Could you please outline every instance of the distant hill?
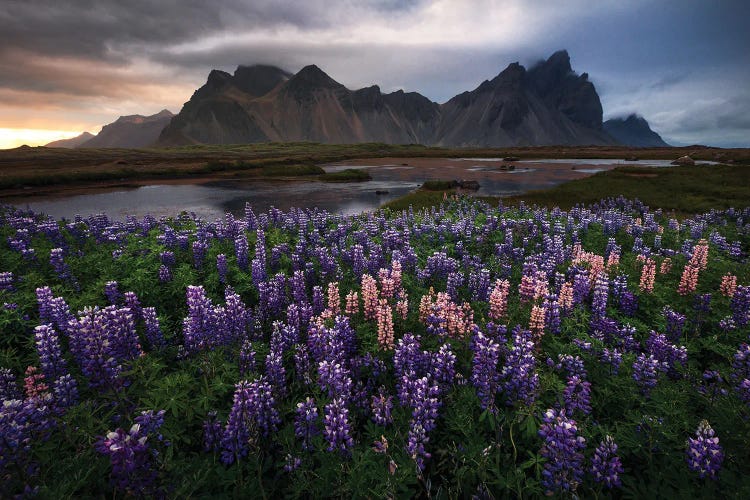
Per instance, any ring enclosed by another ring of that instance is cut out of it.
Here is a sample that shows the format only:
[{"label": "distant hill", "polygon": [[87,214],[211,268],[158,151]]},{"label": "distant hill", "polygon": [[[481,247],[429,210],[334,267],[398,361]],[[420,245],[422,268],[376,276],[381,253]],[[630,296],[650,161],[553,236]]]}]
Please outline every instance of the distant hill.
[{"label": "distant hill", "polygon": [[647,121],[642,117],[635,114],[631,114],[626,118],[616,118],[605,121],[603,125],[604,130],[617,141],[618,144],[637,147],[670,147],[659,135],[651,129]]},{"label": "distant hill", "polygon": [[327,143],[351,143],[375,141],[389,143],[417,143],[450,146],[581,145],[604,145],[616,143],[603,129],[601,101],[587,74],[578,75],[571,69],[568,52],[560,51],[528,70],[517,63],[512,64],[490,81],[485,81],[472,91],[463,93],[440,105],[415,92],[395,92],[384,95],[376,85],[353,91],[337,82],[315,65],[308,66],[293,75],[273,66],[239,66],[233,75],[215,70],[211,72],[205,85],[199,88],[160,134],[156,145],[165,146],[200,143],[221,144],[275,141],[313,141]]},{"label": "distant hill", "polygon": [[94,135],[88,132],[84,132],[78,136],[72,138],[66,139],[57,140],[49,143],[45,145],[45,147],[68,148],[75,148],[86,142],[94,137]]},{"label": "distant hill", "polygon": [[114,122],[104,126],[98,134],[77,147],[85,148],[140,148],[150,146],[157,140],[161,132],[172,118],[174,114],[165,109],[158,113],[150,116],[135,115],[121,116]]}]

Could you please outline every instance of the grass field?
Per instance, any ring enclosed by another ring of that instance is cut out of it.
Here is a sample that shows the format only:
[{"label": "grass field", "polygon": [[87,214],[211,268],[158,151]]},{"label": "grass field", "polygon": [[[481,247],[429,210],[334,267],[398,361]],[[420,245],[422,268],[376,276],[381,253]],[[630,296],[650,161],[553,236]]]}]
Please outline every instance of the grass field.
[{"label": "grass field", "polygon": [[199,145],[162,149],[75,149],[23,147],[9,150],[0,150],[0,194],[10,194],[53,186],[130,180],[175,179],[212,176],[223,177],[250,177],[263,175],[259,169],[273,167],[283,172],[283,167],[294,165],[316,165],[357,158],[396,157],[498,157],[515,156],[521,158],[619,158],[632,157],[658,159],[669,159],[688,154],[697,159],[741,162],[750,163],[750,149],[727,150],[697,146],[678,148],[639,149],[616,147],[562,147],[558,146],[514,148],[442,148],[417,145],[391,145],[380,143],[337,145],[301,142],[297,143],[269,143],[234,145]]}]

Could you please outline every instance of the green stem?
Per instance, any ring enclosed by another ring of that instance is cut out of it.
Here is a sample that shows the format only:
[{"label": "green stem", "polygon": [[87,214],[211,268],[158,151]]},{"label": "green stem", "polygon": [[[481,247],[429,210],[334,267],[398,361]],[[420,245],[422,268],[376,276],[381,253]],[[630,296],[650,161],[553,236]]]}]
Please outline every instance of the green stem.
[{"label": "green stem", "polygon": [[267,500],[267,497],[263,486],[261,461],[259,459],[257,462],[257,477],[261,496],[263,500]]}]

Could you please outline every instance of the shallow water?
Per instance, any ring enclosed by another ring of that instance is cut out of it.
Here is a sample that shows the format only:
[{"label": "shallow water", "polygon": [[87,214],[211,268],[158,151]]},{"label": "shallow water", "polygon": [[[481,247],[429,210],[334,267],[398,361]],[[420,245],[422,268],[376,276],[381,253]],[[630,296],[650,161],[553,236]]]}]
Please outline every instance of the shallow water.
[{"label": "shallow water", "polygon": [[[376,209],[382,204],[404,195],[418,186],[413,183],[373,181],[359,183],[285,182],[254,181],[250,182],[218,181],[199,184],[153,185],[114,191],[42,199],[25,202],[13,201],[14,205],[60,218],[72,219],[78,214],[85,216],[94,213],[105,213],[114,219],[123,220],[128,215],[139,217],[150,214],[156,217],[178,215],[181,211],[192,212],[207,220],[221,218],[228,211],[239,217],[244,213],[245,204],[249,202],[256,212],[267,211],[271,206],[284,210],[292,208],[318,208],[341,214],[348,215]],[[375,194],[377,190],[389,192],[381,195]]]},{"label": "shallow water", "polygon": [[150,214],[156,217],[178,215],[181,211],[192,212],[207,220],[219,219],[227,211],[241,217],[246,203],[250,203],[256,212],[262,212],[274,207],[284,210],[292,208],[317,208],[345,215],[354,214],[377,209],[382,204],[407,194],[429,179],[452,179],[475,180],[481,185],[476,194],[482,196],[506,196],[550,187],[620,165],[669,167],[669,160],[644,160],[637,162],[608,159],[584,159],[530,160],[515,162],[516,170],[500,170],[500,165],[491,165],[486,163],[503,161],[497,158],[468,158],[464,159],[433,159],[428,167],[391,163],[386,164],[347,162],[324,166],[326,172],[336,172],[348,169],[367,169],[373,180],[364,182],[327,183],[315,181],[224,180],[178,184],[157,184],[133,188],[122,188],[85,194],[40,196],[6,200],[11,204],[60,218],[72,219],[78,214],[85,216],[95,213],[107,213],[111,218],[123,220],[127,214],[139,217]]}]

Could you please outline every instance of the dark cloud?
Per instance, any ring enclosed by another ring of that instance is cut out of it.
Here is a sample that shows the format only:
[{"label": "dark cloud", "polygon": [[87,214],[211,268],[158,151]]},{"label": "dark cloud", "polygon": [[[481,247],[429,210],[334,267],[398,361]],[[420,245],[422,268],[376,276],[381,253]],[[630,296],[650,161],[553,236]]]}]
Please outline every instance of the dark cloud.
[{"label": "dark cloud", "polygon": [[[166,100],[163,106],[178,107],[214,68],[232,71],[239,64],[268,63],[293,71],[313,62],[352,89],[377,83],[385,91],[403,89],[418,91],[439,103],[496,75],[510,62],[518,61],[528,66],[562,48],[568,49],[575,71],[588,73],[600,92],[607,117],[637,112],[647,118],[657,131],[677,142],[708,142],[723,146],[750,137],[750,84],[750,30],[746,30],[750,2],[730,0],[600,1],[569,0],[564,6],[553,0],[373,0],[337,2],[326,0],[226,0],[210,2],[203,0],[4,0],[0,5],[0,117],[9,116],[1,107],[13,105],[13,96],[37,97],[26,109],[68,108],[73,115],[88,103],[113,112],[131,113],[148,111],[127,107],[138,105],[137,95]],[[1,118],[0,127],[12,125],[9,118]]]}]

